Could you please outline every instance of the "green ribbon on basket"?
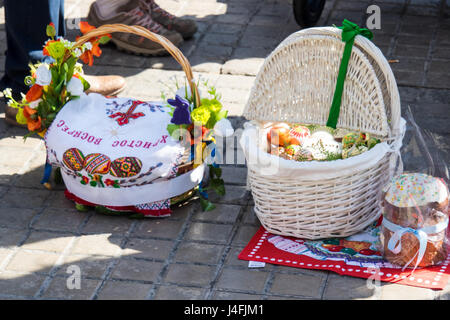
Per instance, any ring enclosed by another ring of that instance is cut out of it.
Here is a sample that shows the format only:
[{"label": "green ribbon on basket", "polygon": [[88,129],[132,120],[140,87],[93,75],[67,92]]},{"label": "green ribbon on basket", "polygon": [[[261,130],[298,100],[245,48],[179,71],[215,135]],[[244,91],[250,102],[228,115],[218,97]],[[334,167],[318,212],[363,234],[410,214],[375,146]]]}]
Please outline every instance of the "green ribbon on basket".
[{"label": "green ribbon on basket", "polygon": [[334,128],[336,128],[337,123],[339,116],[342,97],[343,90],[349,61],[354,41],[356,35],[362,35],[370,40],[374,37],[372,33],[369,29],[361,28],[356,24],[348,20],[344,19],[342,26],[337,28],[342,29],[342,41],[346,42],[340,65],[336,86],[330,111],[327,123],[327,126]]}]

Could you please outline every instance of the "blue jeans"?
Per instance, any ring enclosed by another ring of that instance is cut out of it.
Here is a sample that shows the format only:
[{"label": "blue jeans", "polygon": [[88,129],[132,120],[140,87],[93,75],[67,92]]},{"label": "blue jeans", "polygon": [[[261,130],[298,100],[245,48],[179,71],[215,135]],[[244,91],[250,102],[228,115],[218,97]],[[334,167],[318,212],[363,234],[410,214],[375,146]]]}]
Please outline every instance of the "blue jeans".
[{"label": "blue jeans", "polygon": [[5,66],[5,73],[3,77],[0,81],[0,89],[12,88],[14,96],[20,97],[20,92],[26,93],[28,89],[24,83],[24,79],[29,73],[29,62],[35,63],[39,61],[45,61],[49,58],[42,54],[43,45],[48,38],[46,35],[46,27],[50,22],[54,23],[58,36],[65,36],[64,7],[64,0],[4,0],[5,16],[5,25],[7,40],[7,46]]}]

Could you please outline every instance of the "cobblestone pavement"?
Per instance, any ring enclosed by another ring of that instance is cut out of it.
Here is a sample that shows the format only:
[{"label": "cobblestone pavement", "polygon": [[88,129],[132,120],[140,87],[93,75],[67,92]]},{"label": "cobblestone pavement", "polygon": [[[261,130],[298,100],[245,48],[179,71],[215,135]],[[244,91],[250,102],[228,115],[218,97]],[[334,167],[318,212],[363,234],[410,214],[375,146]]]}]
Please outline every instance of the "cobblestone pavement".
[{"label": "cobblestone pavement", "polygon": [[[45,159],[44,143],[35,137],[22,142],[25,130],[9,126],[0,119],[0,298],[5,299],[405,299],[450,299],[450,288],[439,291],[383,283],[381,287],[368,289],[365,280],[324,272],[269,265],[262,269],[249,269],[246,261],[237,260],[237,256],[260,226],[253,211],[251,194],[245,190],[246,169],[243,164],[223,167],[227,193],[223,199],[216,199],[217,207],[213,212],[201,212],[197,201],[176,209],[171,217],[162,219],[137,220],[104,216],[91,211],[84,213],[77,212],[70,201],[64,198],[62,186],[49,192],[39,184]],[[374,41],[388,58],[399,60],[391,65],[397,78],[403,107],[410,105],[420,126],[432,132],[446,163],[450,163],[450,115],[448,102],[450,98],[450,7],[449,0],[415,0],[359,1],[328,0],[318,25],[340,24],[344,17],[364,26],[368,4],[378,4],[381,9],[381,30],[376,30]],[[283,38],[299,29],[293,17],[291,4],[287,1],[249,0],[156,0],[161,6],[178,15],[197,19],[200,32],[180,47],[191,63],[196,74],[216,85],[237,127],[243,125],[242,112],[255,76],[265,58]],[[169,57],[145,58],[120,52],[111,46],[106,46],[102,57],[96,60],[95,67],[85,69],[89,74],[121,74],[127,77],[127,88],[121,95],[142,99],[159,100],[162,83],[173,76],[182,77],[181,68]],[[86,17],[91,0],[66,0],[66,15],[69,28],[77,23],[77,19]],[[78,265],[82,270],[81,290],[68,290],[66,284],[69,265]],[[4,23],[0,20],[0,53],[5,51]],[[0,55],[0,73],[4,67],[4,55]],[[69,37],[74,37],[78,31],[69,29]],[[3,7],[0,17],[3,21]]]}]

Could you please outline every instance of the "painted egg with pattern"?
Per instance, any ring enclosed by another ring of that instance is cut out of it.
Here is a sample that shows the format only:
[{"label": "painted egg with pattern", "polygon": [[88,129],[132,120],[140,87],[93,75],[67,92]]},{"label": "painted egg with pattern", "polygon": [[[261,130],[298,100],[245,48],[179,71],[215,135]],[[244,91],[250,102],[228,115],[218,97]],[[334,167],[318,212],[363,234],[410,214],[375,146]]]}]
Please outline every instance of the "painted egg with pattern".
[{"label": "painted egg with pattern", "polygon": [[142,167],[142,162],[138,158],[134,157],[122,157],[116,159],[111,163],[110,174],[116,177],[122,178],[135,176],[141,171]]},{"label": "painted egg with pattern", "polygon": [[111,161],[109,157],[105,155],[98,153],[94,153],[86,156],[84,163],[84,167],[87,172],[93,174],[105,174],[109,172],[111,165]]},{"label": "painted egg with pattern", "polygon": [[83,154],[79,149],[75,148],[71,148],[67,150],[66,150],[63,155],[62,160],[65,166],[70,169],[75,171],[79,171],[83,169],[85,159]]}]

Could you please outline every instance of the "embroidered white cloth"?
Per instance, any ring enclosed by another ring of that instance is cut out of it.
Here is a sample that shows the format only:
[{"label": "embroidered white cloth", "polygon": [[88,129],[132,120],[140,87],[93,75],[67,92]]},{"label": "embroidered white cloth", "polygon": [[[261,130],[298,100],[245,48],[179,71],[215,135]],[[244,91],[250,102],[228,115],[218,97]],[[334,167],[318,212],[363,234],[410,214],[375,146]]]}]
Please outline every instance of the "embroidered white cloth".
[{"label": "embroidered white cloth", "polygon": [[61,168],[62,176],[69,192],[87,202],[107,206],[140,206],[166,200],[190,190],[200,182],[203,176],[203,165],[190,173],[174,178],[184,150],[180,143],[169,136],[166,128],[171,119],[170,108],[160,103],[146,102],[125,98],[107,98],[98,94],[92,93],[69,102],[59,112],[46,134],[45,138],[47,149],[48,162]]}]

